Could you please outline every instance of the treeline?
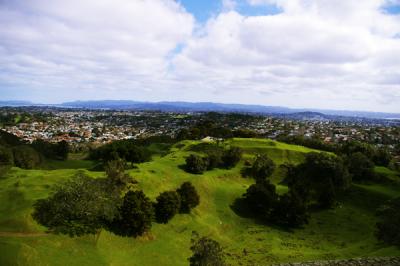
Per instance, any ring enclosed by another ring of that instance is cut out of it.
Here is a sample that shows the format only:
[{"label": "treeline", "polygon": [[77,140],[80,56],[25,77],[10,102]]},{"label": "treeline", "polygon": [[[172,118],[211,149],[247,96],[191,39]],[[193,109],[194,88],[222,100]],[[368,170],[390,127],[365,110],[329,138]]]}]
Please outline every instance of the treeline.
[{"label": "treeline", "polygon": [[270,178],[276,166],[272,160],[266,155],[257,155],[252,163],[249,163],[241,172],[254,178],[256,182],[248,188],[245,194],[235,202],[235,207],[239,210],[246,210],[250,216],[258,219],[267,223],[271,223],[285,227],[300,227],[308,222],[309,216],[309,211],[311,206],[317,206],[322,209],[331,208],[335,207],[339,196],[346,192],[351,186],[353,180],[360,182],[365,181],[369,181],[373,172],[372,164],[366,164],[361,160],[354,159],[364,155],[357,153],[353,154],[353,159],[349,162],[345,161],[342,157],[322,152],[318,153],[313,152],[305,154],[305,161],[297,165],[286,164],[279,166],[285,169],[286,175],[284,182],[289,188],[288,192],[283,195],[279,195],[276,191],[276,186],[271,182]]},{"label": "treeline", "polygon": [[0,176],[4,175],[13,166],[19,167],[25,169],[32,169],[40,166],[45,159],[62,160],[66,160],[68,156],[69,147],[67,142],[63,141],[56,143],[50,143],[40,140],[35,141],[31,144],[25,143],[15,136],[4,131],[0,130]]},{"label": "treeline", "polygon": [[349,156],[353,154],[358,152],[364,154],[368,158],[375,164],[381,166],[388,166],[391,160],[392,160],[392,156],[388,150],[384,148],[379,148],[367,143],[363,143],[358,141],[350,141],[336,144],[332,143],[326,143],[321,140],[317,138],[305,138],[302,136],[280,136],[277,140],[285,143],[299,145],[311,148],[334,153],[341,156]]},{"label": "treeline", "polygon": [[151,161],[152,155],[157,154],[163,155],[168,153],[170,147],[178,141],[176,139],[169,136],[162,135],[157,135],[139,139],[120,140],[109,143],[96,148],[91,148],[89,151],[88,159],[94,160],[100,162],[98,166],[98,170],[102,170],[107,162],[114,160],[121,159],[132,165],[137,163],[141,163]]},{"label": "treeline", "polygon": [[68,235],[72,237],[93,234],[98,236],[103,229],[111,232],[118,236],[137,237],[151,231],[152,222],[165,224],[178,213],[189,213],[200,203],[200,198],[194,186],[189,182],[185,182],[177,190],[162,192],[153,203],[145,194],[135,186],[137,182],[123,171],[124,162],[120,159],[106,163],[106,176],[102,178],[92,178],[80,171],[75,177],[57,186],[48,198],[38,200],[34,205],[34,210],[32,216],[38,223],[48,228],[50,232]]},{"label": "treeline", "polygon": [[227,149],[222,147],[217,144],[207,143],[202,143],[195,146],[190,150],[204,153],[205,155],[192,154],[187,157],[185,163],[184,167],[185,171],[195,174],[201,174],[205,171],[214,169],[215,168],[220,168],[229,169],[235,167],[242,157],[242,150],[237,147],[231,147]]},{"label": "treeline", "polygon": [[251,130],[245,129],[241,129],[233,130],[226,126],[221,126],[210,120],[202,121],[198,123],[192,127],[187,129],[185,128],[178,133],[176,137],[177,140],[183,140],[187,139],[194,140],[198,140],[204,138],[208,136],[216,138],[222,138],[224,139],[236,137],[245,138],[249,138],[258,137],[259,135],[255,132]]},{"label": "treeline", "polygon": [[[271,176],[276,166],[273,161],[264,154],[256,156],[252,163],[246,165],[242,172],[255,179],[255,184],[251,185],[243,195],[235,201],[233,208],[243,214],[257,219],[267,224],[272,224],[287,228],[301,227],[308,223],[311,209],[328,209],[336,207],[339,198],[347,193],[353,182],[377,181],[374,174],[373,163],[367,156],[357,150],[352,150],[349,156],[346,155],[345,159],[339,156],[322,152],[318,153],[314,152],[306,154],[304,162],[297,165],[286,164],[279,166],[285,169],[286,174],[284,182],[288,187],[288,192],[282,195],[277,194],[276,187],[271,181]],[[377,210],[378,221],[376,225],[375,235],[380,240],[391,245],[400,246],[400,198],[396,198],[389,201]]]},{"label": "treeline", "polygon": [[271,182],[270,177],[275,169],[275,165],[272,160],[265,155],[258,155],[252,164],[244,170],[256,180],[255,184],[251,185],[243,196],[235,202],[236,208],[241,208],[247,212],[251,216],[267,223],[271,223],[285,227],[299,227],[307,223],[309,218],[309,208],[311,204],[317,204],[322,207],[332,207],[336,199],[336,196],[339,191],[345,190],[348,186],[349,175],[346,171],[342,161],[338,157],[322,153],[308,153],[304,162],[297,166],[291,165],[287,165],[287,173],[286,182],[288,185],[289,191],[283,195],[279,195],[276,190],[276,186]]}]

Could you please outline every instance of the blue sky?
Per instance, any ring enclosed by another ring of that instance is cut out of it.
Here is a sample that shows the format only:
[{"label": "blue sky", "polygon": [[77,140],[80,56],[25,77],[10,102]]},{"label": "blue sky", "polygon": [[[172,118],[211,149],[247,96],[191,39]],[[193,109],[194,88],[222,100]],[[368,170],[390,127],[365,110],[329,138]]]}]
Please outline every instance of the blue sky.
[{"label": "blue sky", "polygon": [[124,0],[6,0],[0,2],[0,100],[29,100],[34,102],[53,103],[76,100],[125,99],[144,101],[205,101],[299,107],[400,112],[400,0],[160,0],[144,0],[140,1]]},{"label": "blue sky", "polygon": [[[180,3],[185,7],[187,11],[193,14],[198,22],[205,23],[210,17],[218,15],[224,8],[223,1],[213,0],[179,0]],[[234,1],[236,8],[235,8],[240,14],[248,16],[269,15],[276,14],[281,12],[280,8],[273,4],[265,5],[251,5],[245,0]]]}]

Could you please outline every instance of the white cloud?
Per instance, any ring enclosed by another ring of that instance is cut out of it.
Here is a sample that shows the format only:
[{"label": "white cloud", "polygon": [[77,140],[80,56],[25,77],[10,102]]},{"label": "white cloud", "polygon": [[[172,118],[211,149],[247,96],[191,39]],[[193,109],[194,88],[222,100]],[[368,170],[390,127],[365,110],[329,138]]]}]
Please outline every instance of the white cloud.
[{"label": "white cloud", "polygon": [[177,79],[201,79],[201,84],[204,88],[213,87],[224,88],[225,95],[216,95],[217,100],[229,100],[231,95],[244,95],[239,98],[243,101],[274,105],[285,105],[303,107],[333,108],[399,111],[400,72],[400,39],[393,38],[400,30],[400,20],[398,16],[388,15],[381,10],[382,1],[367,0],[361,6],[358,1],[341,0],[335,1],[322,0],[318,1],[272,0],[253,0],[252,4],[275,4],[282,8],[283,12],[277,15],[255,16],[243,16],[234,11],[223,13],[208,22],[202,34],[191,39],[181,54],[176,57],[174,63],[177,70]]},{"label": "white cloud", "polygon": [[[0,74],[0,81],[27,87],[41,87],[43,91],[58,90],[67,90],[82,91],[96,87],[99,93],[93,96],[98,97],[104,92],[104,98],[108,95],[108,89],[120,90],[132,95],[138,94],[148,81],[162,78],[168,68],[168,56],[179,44],[184,42],[191,36],[194,22],[193,17],[174,1],[162,0],[131,1],[127,0],[71,0],[65,1],[43,0],[31,0],[27,1],[11,1],[7,4],[0,4],[0,64],[3,70]],[[8,76],[10,71],[14,76],[11,81]],[[75,93],[69,97],[77,97],[80,95]],[[85,97],[89,96],[81,93]]]},{"label": "white cloud", "polygon": [[[236,0],[223,0],[221,13],[211,17],[205,25],[198,24],[195,29],[193,16],[174,0],[27,0],[0,0],[0,92],[20,99],[22,94],[37,101],[84,99],[182,100],[231,102],[308,107],[375,110],[400,112],[400,37],[400,16],[387,14],[381,7],[390,2],[383,0],[336,0],[246,0],[253,5],[276,5],[283,11],[279,14],[260,16],[244,16],[235,11]],[[21,93],[10,93],[11,89]]]}]

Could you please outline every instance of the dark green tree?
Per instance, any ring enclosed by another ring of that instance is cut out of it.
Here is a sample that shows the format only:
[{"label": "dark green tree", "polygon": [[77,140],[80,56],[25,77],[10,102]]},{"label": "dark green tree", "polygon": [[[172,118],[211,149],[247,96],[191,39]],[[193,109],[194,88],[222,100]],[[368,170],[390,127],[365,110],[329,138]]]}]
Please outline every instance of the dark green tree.
[{"label": "dark green tree", "polygon": [[249,210],[256,216],[264,220],[269,220],[271,213],[277,202],[278,198],[276,191],[276,187],[267,180],[257,180],[257,182],[249,187],[246,192],[243,196],[244,201]]},{"label": "dark green tree", "polygon": [[332,207],[336,201],[337,194],[346,190],[351,185],[351,178],[345,165],[341,157],[332,155],[325,153],[317,153],[313,152],[307,154],[304,162],[293,168],[289,171],[287,179],[288,185],[291,190],[301,195],[307,204],[311,201],[316,201],[323,207]]},{"label": "dark green tree", "polygon": [[393,245],[400,246],[400,197],[398,197],[389,201],[378,209],[377,214],[379,221],[376,225],[376,235],[378,239],[388,244]]},{"label": "dark green tree", "polygon": [[34,205],[34,210],[32,216],[38,223],[48,228],[51,232],[65,234],[72,237],[98,233],[110,221],[114,218],[117,213],[117,207],[119,203],[119,195],[109,193],[105,187],[105,183],[103,179],[94,179],[81,172],[73,178],[56,187],[54,191],[48,198],[38,200]]},{"label": "dark green tree", "polygon": [[374,163],[367,157],[362,153],[361,152],[357,152],[350,155],[347,160],[349,172],[352,176],[352,180],[357,181],[373,180],[375,175],[374,170]]},{"label": "dark green tree", "polygon": [[57,158],[59,158],[61,160],[67,160],[68,157],[69,147],[68,143],[64,140],[59,142],[58,142],[55,149]]},{"label": "dark green tree", "polygon": [[298,227],[308,223],[309,216],[307,206],[302,198],[296,193],[288,191],[290,192],[279,197],[279,199],[273,210],[271,215],[271,219],[275,224],[289,228]]},{"label": "dark green tree", "polygon": [[190,248],[192,252],[192,256],[188,259],[190,266],[222,266],[226,265],[225,262],[225,257],[224,252],[222,248],[218,242],[214,240],[207,237],[200,237],[196,232],[192,232],[191,246]]},{"label": "dark green tree", "polygon": [[250,171],[253,178],[261,180],[270,177],[275,169],[275,164],[267,155],[261,154],[263,155],[257,154],[256,158],[251,167]]},{"label": "dark green tree", "polygon": [[15,166],[25,169],[32,169],[36,167],[40,164],[41,160],[40,156],[36,150],[29,146],[25,145],[21,145],[13,148],[14,162]]},{"label": "dark green tree", "polygon": [[179,212],[182,213],[190,213],[192,209],[196,207],[200,202],[200,197],[195,188],[190,182],[185,182],[175,191],[179,194],[181,201],[181,203]]},{"label": "dark green tree", "polygon": [[165,191],[167,192],[163,192],[156,198],[156,202],[154,205],[155,213],[155,217],[157,222],[166,224],[170,220],[179,212],[181,205],[181,201],[180,197],[178,193],[174,191]]},{"label": "dark green tree", "polygon": [[151,201],[143,192],[144,191],[130,191],[126,193],[123,199],[123,203],[118,210],[118,214],[107,227],[110,231],[117,235],[121,236],[130,237],[137,237],[142,235],[147,232],[151,229],[152,221],[154,216],[154,212],[153,205]]},{"label": "dark green tree", "polygon": [[226,150],[225,150],[222,156],[222,166],[225,168],[229,169],[234,167],[240,161],[242,157],[242,153],[243,153],[241,149],[237,147],[232,147]]},{"label": "dark green tree", "polygon": [[185,170],[190,173],[197,174],[201,174],[207,169],[208,165],[207,159],[200,156],[199,155],[191,154],[186,159]]},{"label": "dark green tree", "polygon": [[12,151],[8,148],[0,146],[0,177],[2,177],[7,174],[7,173],[13,165],[14,161],[13,155]]},{"label": "dark green tree", "polygon": [[374,155],[372,159],[374,162],[374,163],[378,165],[387,167],[389,164],[392,158],[392,157],[388,150],[384,148],[380,148],[376,150]]}]

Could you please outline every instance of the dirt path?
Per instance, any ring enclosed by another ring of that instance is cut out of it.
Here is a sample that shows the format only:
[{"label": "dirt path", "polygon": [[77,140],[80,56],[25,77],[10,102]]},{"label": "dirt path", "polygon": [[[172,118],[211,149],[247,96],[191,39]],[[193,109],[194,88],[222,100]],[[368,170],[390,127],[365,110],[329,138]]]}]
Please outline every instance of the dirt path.
[{"label": "dirt path", "polygon": [[49,234],[44,233],[40,233],[22,232],[0,232],[0,237],[33,237],[46,236]]}]

